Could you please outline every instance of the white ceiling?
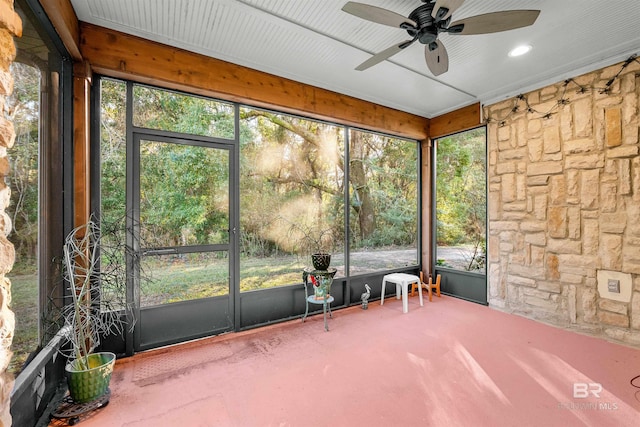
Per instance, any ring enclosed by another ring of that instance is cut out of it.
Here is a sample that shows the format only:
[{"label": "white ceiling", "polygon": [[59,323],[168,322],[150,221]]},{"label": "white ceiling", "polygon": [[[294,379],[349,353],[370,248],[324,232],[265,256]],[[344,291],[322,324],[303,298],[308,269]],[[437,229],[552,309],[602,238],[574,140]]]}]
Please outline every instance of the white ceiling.
[{"label": "white ceiling", "polygon": [[[405,31],[363,20],[340,10],[347,0],[71,0],[79,20],[113,29],[316,86],[430,118],[476,102],[489,103],[627,59],[630,55],[640,53],[640,0],[468,0],[454,13],[452,21],[484,13],[517,9],[538,9],[542,11],[533,26],[501,33],[481,35],[452,35],[441,32],[439,39],[446,46],[449,56],[449,71],[435,78],[429,71],[424,61],[423,45],[416,43],[388,60],[364,71],[355,71],[355,67],[376,53],[410,38]],[[358,0],[361,2],[385,8],[406,16],[423,2],[419,0]],[[524,43],[534,46],[529,54],[515,59],[506,55],[514,46]]]}]

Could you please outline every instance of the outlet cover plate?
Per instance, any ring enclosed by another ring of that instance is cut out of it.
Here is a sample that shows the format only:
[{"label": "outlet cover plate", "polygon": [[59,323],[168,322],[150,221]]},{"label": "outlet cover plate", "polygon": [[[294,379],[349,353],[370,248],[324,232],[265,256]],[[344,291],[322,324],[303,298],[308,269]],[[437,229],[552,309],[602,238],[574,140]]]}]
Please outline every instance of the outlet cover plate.
[{"label": "outlet cover plate", "polygon": [[[597,289],[600,297],[622,302],[630,302],[632,294],[633,283],[631,274],[617,271],[607,270],[598,270],[596,274],[597,276]],[[618,281],[617,292],[610,290],[609,285],[611,280]]]}]

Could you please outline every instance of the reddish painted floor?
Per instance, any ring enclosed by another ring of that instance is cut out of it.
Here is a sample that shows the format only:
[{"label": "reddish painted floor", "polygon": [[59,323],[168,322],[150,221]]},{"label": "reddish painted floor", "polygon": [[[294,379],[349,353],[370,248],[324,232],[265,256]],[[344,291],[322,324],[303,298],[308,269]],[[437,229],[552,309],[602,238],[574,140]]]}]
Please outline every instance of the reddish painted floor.
[{"label": "reddish painted floor", "polygon": [[[435,298],[420,308],[417,297],[412,297],[407,314],[403,314],[401,301],[391,298],[382,306],[374,300],[366,311],[355,307],[334,312],[329,332],[324,332],[322,315],[313,316],[303,324],[299,320],[237,334],[231,334],[146,353],[118,361],[111,384],[112,396],[108,406],[81,420],[81,427],[113,426],[333,426],[640,426],[640,390],[629,382],[640,373],[640,350],[569,332],[450,297]],[[50,425],[66,425],[58,420]]]}]

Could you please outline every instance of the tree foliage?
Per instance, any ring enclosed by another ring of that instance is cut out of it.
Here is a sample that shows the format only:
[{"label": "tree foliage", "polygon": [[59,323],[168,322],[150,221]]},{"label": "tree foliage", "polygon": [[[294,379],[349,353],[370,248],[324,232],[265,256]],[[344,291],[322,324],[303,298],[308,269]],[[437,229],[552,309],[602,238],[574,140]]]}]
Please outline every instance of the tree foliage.
[{"label": "tree foliage", "polygon": [[[265,256],[280,251],[306,253],[308,248],[303,242],[330,240],[333,245],[339,246],[344,236],[342,220],[334,213],[342,211],[344,185],[343,180],[343,129],[333,125],[265,111],[245,108],[241,110],[240,122],[244,131],[241,138],[241,166],[240,177],[241,223],[244,254]],[[306,230],[306,238],[294,230],[293,224],[298,224],[297,231]],[[319,239],[319,233],[323,234],[331,239]]]},{"label": "tree foliage", "polygon": [[418,186],[417,161],[417,148],[416,143],[371,133],[353,130],[351,134],[350,165],[351,208],[353,212],[351,216],[351,241],[354,248],[401,246],[415,246],[417,239],[417,190]]},{"label": "tree foliage", "polygon": [[7,118],[13,122],[16,135],[15,144],[8,152],[11,170],[8,181],[8,185],[11,189],[11,203],[7,208],[7,213],[11,218],[12,232],[9,237],[15,247],[17,259],[19,263],[13,271],[18,271],[22,268],[33,269],[37,258],[38,230],[39,140],[40,112],[40,73],[38,69],[22,63],[16,62],[11,65],[11,72],[16,82],[12,95],[7,97],[5,112]]},{"label": "tree foliage", "polygon": [[126,88],[124,83],[111,80],[103,79],[101,83],[101,89],[100,93],[101,99],[100,131],[101,193],[102,216],[111,224],[124,215],[126,200],[125,196],[126,186]]},{"label": "tree foliage", "polygon": [[[483,256],[485,251],[486,217],[486,146],[485,129],[481,128],[457,134],[437,140],[436,178],[437,236],[437,242],[439,246],[472,245],[476,250],[478,256]],[[473,268],[474,257],[470,262],[469,269]]]},{"label": "tree foliage", "polygon": [[[304,253],[300,238],[291,235],[291,224],[324,230],[329,229],[333,246],[340,249],[345,239],[345,148],[349,149],[349,191],[352,243],[356,248],[415,244],[417,227],[417,143],[354,130],[347,141],[344,127],[289,115],[249,108],[240,108],[240,164],[239,178],[240,194],[241,252],[249,256],[269,256],[281,252]],[[141,143],[141,219],[163,246],[211,242],[219,237],[211,235],[228,229],[228,189],[224,187],[229,177],[229,160],[219,151],[198,146],[169,144],[149,141]],[[134,85],[134,125],[195,135],[234,139],[234,111],[228,104]],[[102,88],[102,209],[121,212],[125,198],[125,134],[123,116],[126,92],[124,83],[104,80]]]}]

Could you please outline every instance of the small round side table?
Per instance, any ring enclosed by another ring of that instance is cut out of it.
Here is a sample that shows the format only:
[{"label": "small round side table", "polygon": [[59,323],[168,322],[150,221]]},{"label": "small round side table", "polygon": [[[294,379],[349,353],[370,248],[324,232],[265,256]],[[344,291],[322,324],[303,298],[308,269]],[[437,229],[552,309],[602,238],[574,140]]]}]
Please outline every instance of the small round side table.
[{"label": "small round side table", "polygon": [[[314,304],[323,304],[323,311],[325,331],[329,331],[326,314],[328,306],[329,317],[332,318],[331,308],[330,304],[335,300],[330,294],[330,288],[337,270],[336,268],[330,268],[327,270],[316,270],[312,268],[305,268],[303,271],[303,284],[305,287],[305,313],[301,320],[304,322],[308,315],[309,307],[309,303]],[[314,292],[313,294],[309,295],[307,288],[309,282],[311,282]]]}]

